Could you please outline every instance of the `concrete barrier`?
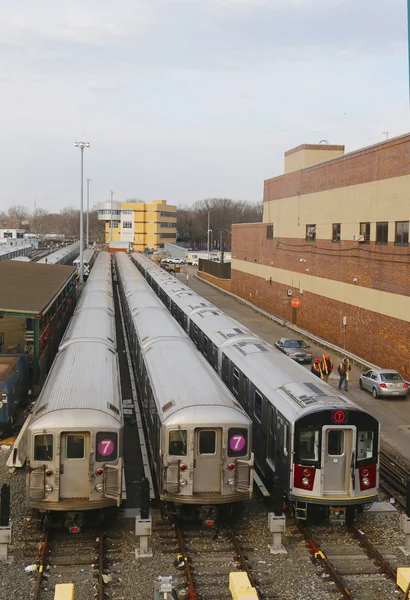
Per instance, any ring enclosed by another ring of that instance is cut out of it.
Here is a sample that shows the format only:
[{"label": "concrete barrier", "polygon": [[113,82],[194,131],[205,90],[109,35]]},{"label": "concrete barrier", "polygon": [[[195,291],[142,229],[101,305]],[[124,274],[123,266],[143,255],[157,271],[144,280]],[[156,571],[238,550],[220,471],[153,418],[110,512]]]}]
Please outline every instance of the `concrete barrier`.
[{"label": "concrete barrier", "polygon": [[248,576],[246,572],[231,572],[229,575],[229,588],[232,595],[233,600],[258,600],[258,595],[255,588],[251,586]]}]

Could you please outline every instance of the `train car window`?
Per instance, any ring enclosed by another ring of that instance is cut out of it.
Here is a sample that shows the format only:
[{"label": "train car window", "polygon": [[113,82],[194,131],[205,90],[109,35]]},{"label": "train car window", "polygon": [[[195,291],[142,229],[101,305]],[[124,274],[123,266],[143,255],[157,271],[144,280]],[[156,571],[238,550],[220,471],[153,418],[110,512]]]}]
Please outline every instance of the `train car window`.
[{"label": "train car window", "polygon": [[247,410],[248,406],[248,378],[243,375],[242,380],[242,393],[243,405]]},{"label": "train car window", "polygon": [[202,349],[203,353],[206,358],[208,357],[208,339],[204,334],[203,339],[203,345]]},{"label": "train car window", "polygon": [[374,431],[358,431],[357,452],[357,461],[364,460],[373,456],[374,436]]},{"label": "train car window", "polygon": [[240,382],[240,378],[239,371],[235,366],[233,369],[233,381],[232,388],[235,394],[237,395],[239,394]]},{"label": "train car window", "polygon": [[169,445],[168,454],[174,456],[187,456],[187,437],[188,433],[186,429],[178,429],[176,430],[169,430]]},{"label": "train car window", "polygon": [[229,382],[229,361],[225,355],[223,355],[222,358],[222,378],[225,384],[226,382],[227,386]]},{"label": "train car window", "polygon": [[182,317],[183,326],[184,330],[187,330],[187,316],[184,312],[183,314],[183,319]]},{"label": "train car window", "polygon": [[327,433],[328,442],[327,447],[327,452],[329,456],[340,456],[344,454],[344,430],[329,430]]},{"label": "train car window", "polygon": [[254,414],[257,419],[261,422],[262,418],[262,398],[261,394],[257,391],[255,389],[254,396]]},{"label": "train car window", "polygon": [[283,451],[285,456],[288,456],[288,427],[286,423],[284,423],[283,426]]},{"label": "train car window", "polygon": [[248,433],[247,429],[241,428],[230,428],[228,431],[228,456],[231,457],[246,456],[248,451]]},{"label": "train car window", "polygon": [[99,462],[113,461],[117,459],[118,438],[117,433],[111,432],[98,432],[96,435],[96,461]]},{"label": "train car window", "polygon": [[199,443],[198,454],[215,454],[216,448],[216,430],[201,430],[199,433]]},{"label": "train car window", "polygon": [[85,435],[81,434],[67,434],[66,441],[66,459],[83,459],[85,455]]},{"label": "train car window", "polygon": [[53,460],[53,434],[40,434],[34,436],[34,461],[49,461]]},{"label": "train car window", "polygon": [[301,429],[299,432],[299,461],[304,463],[309,462],[319,462],[319,449],[320,431],[312,429]]},{"label": "train car window", "polygon": [[198,325],[194,325],[194,332],[193,339],[195,344],[198,345],[198,336],[199,330],[197,326]]}]

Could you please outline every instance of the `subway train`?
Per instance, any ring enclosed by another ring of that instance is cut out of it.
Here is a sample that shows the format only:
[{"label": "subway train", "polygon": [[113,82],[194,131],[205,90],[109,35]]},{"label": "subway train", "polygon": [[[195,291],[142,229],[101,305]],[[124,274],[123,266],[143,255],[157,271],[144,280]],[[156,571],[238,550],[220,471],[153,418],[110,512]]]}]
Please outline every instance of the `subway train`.
[{"label": "subway train", "polygon": [[184,331],[178,325],[125,253],[116,256],[117,276],[142,411],[145,423],[153,473],[162,505],[166,513],[211,522],[218,517],[230,515],[252,495],[253,479],[253,461],[251,431],[252,423],[245,411],[216,375]]},{"label": "subway train", "polygon": [[[83,271],[84,281],[86,281],[90,273],[92,267],[96,258],[96,254],[94,248],[88,248],[83,251]],[[76,256],[78,257],[73,261],[73,265],[77,268],[78,275],[80,272],[80,256]]]},{"label": "subway train", "polygon": [[120,505],[122,497],[122,469],[123,421],[118,359],[117,354],[111,274],[111,258],[107,252],[100,252],[64,336],[41,393],[35,405],[27,427],[27,474],[26,481],[28,506],[36,511],[46,525],[65,525],[72,531],[78,531],[82,524],[85,512],[93,511],[92,516],[100,518],[109,510]]},{"label": "subway train", "polygon": [[253,430],[255,465],[270,489],[278,494],[283,491],[297,518],[305,520],[309,514],[319,509],[333,522],[343,523],[354,516],[355,512],[369,506],[378,498],[380,426],[376,419],[333,388],[284,355],[172,276],[163,272],[150,260],[139,254],[133,254],[132,259],[162,301],[249,415],[253,422]]}]

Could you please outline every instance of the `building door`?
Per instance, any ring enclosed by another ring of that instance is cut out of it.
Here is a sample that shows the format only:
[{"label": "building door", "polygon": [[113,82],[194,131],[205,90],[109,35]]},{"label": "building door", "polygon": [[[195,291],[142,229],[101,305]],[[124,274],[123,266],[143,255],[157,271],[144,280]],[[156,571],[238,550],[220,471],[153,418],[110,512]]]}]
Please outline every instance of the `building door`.
[{"label": "building door", "polygon": [[354,446],[354,432],[352,428],[329,427],[323,427],[323,472],[324,476],[323,481],[323,496],[330,496],[334,495],[341,496],[350,496],[352,483],[350,475],[350,469],[352,457],[352,450]]},{"label": "building door", "polygon": [[209,428],[205,429],[195,429],[195,436],[194,467],[194,484],[193,489],[194,493],[202,493],[207,492],[216,493],[221,491],[221,460],[222,430],[219,428]]},{"label": "building door", "polygon": [[87,432],[70,432],[61,434],[61,451],[60,474],[60,499],[69,498],[89,498],[89,462],[90,434]]}]

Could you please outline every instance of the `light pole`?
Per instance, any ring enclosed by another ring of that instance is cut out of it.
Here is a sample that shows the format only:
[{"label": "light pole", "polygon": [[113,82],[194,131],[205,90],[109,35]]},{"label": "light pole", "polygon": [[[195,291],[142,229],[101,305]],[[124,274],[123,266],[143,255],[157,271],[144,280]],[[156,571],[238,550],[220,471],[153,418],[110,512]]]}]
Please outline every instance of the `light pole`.
[{"label": "light pole", "polygon": [[90,147],[90,143],[81,141],[79,142],[75,142],[74,146],[80,148],[81,152],[81,188],[80,211],[80,274],[79,281],[81,285],[84,281],[84,270],[83,249],[84,243],[83,220],[83,165],[83,154],[84,148]]},{"label": "light pole", "polygon": [[113,199],[114,191],[112,190],[110,190],[111,200],[111,210],[110,229],[110,242],[112,242],[113,218]]},{"label": "light pole", "polygon": [[86,179],[87,185],[87,207],[86,226],[86,247],[88,250],[89,244],[89,185],[92,179],[88,178]]}]

